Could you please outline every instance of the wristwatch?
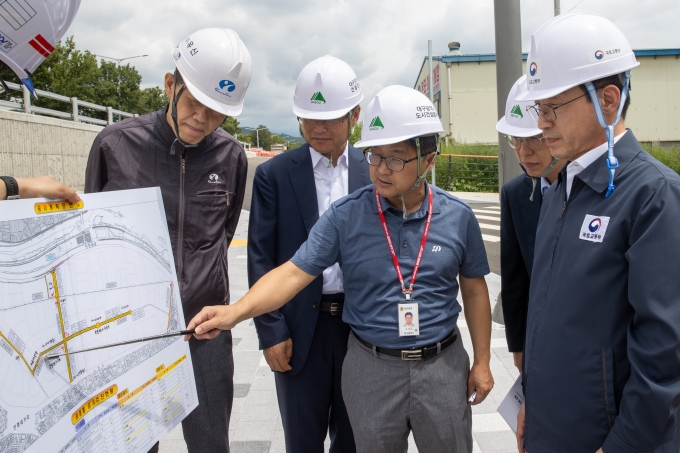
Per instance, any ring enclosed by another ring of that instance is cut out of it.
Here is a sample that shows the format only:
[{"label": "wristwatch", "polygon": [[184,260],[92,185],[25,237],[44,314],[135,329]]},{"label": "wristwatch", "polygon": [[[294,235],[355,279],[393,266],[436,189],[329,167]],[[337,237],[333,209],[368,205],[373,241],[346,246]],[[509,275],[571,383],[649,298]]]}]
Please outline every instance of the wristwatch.
[{"label": "wristwatch", "polygon": [[6,186],[7,190],[7,200],[14,200],[20,198],[19,193],[19,189],[18,184],[15,178],[10,176],[0,176],[0,177],[4,182]]}]

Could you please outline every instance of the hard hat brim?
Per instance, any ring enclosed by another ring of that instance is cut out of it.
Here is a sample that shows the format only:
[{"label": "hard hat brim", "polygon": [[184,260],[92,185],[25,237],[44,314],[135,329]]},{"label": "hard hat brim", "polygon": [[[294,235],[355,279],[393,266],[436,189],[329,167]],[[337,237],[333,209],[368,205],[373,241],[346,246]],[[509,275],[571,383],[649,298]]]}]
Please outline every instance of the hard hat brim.
[{"label": "hard hat brim", "polygon": [[[352,145],[358,148],[367,148],[371,147],[389,145],[399,143],[407,140],[416,138],[418,136],[408,135],[403,136],[386,138],[369,140],[361,140]],[[429,132],[426,134],[421,135],[425,136],[437,134],[444,132],[443,128],[442,130]]]},{"label": "hard hat brim", "polygon": [[496,126],[496,130],[502,134],[508,135],[516,137],[532,137],[543,133],[541,129],[537,128],[524,128],[511,125],[507,123],[505,115],[498,122]]},{"label": "hard hat brim", "polygon": [[339,110],[327,111],[314,111],[302,109],[295,105],[295,100],[293,100],[292,108],[293,112],[297,117],[305,119],[320,120],[330,120],[340,118],[342,117],[358,106],[362,102],[363,98],[363,92],[354,106],[348,108],[344,108]]},{"label": "hard hat brim", "polygon": [[531,101],[544,100],[558,95],[581,84],[575,84],[566,86],[543,90],[529,91],[524,92],[519,95],[514,101],[520,102]]},{"label": "hard hat brim", "polygon": [[243,111],[243,102],[233,106],[217,102],[213,99],[205,94],[189,80],[183,76],[185,86],[196,100],[206,107],[214,111],[230,117],[236,117]]},{"label": "hard hat brim", "polygon": [[629,71],[639,66],[641,62],[635,62],[635,64],[623,71],[617,71],[599,76],[595,79],[589,80],[583,80],[576,83],[543,90],[529,90],[519,95],[515,100],[519,102],[526,101],[531,101],[544,100],[558,95],[570,89],[588,82],[612,76],[621,73],[625,71]]}]

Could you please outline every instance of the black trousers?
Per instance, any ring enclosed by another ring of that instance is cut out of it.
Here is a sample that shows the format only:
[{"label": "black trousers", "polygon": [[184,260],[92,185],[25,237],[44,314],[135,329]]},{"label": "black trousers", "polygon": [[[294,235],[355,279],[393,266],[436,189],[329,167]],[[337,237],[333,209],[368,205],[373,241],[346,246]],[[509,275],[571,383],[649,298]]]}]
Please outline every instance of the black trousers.
[{"label": "black trousers", "polygon": [[[193,337],[189,342],[199,404],[182,422],[183,435],[187,445],[189,453],[229,453],[229,424],[233,402],[233,384],[234,366],[232,348],[232,336],[230,331],[223,331],[219,336],[211,340],[197,340]],[[158,453],[159,446],[158,442],[148,453]]]},{"label": "black trousers", "polygon": [[331,441],[330,453],[355,453],[356,449],[352,430],[342,396],[341,385],[342,364],[347,351],[347,344],[350,328],[344,323],[339,315],[332,315],[327,312],[320,312],[310,351],[303,369],[296,375],[276,372],[275,377],[278,399],[283,425],[287,453],[323,453],[327,431]]}]

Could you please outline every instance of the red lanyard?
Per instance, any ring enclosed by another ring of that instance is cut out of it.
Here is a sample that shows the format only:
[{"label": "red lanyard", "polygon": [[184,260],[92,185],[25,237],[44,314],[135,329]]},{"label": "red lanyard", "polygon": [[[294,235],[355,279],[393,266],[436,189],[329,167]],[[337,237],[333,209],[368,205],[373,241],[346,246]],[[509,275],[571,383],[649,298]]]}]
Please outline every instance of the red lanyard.
[{"label": "red lanyard", "polygon": [[406,289],[398,258],[396,254],[382,208],[379,195],[376,188],[375,193],[376,201],[379,215],[394,264],[401,286],[402,292],[406,295],[406,299],[410,301],[410,296],[413,292],[413,288],[427,240],[431,223],[433,200],[432,188],[428,185],[428,212],[424,231],[420,247],[410,281],[410,287]]}]

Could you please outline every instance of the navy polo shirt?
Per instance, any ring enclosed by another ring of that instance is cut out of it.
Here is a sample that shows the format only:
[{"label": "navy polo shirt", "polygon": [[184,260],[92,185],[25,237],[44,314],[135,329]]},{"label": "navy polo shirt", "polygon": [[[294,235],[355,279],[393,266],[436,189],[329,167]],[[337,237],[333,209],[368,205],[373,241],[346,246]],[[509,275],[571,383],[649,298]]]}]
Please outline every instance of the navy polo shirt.
[{"label": "navy polo shirt", "polygon": [[[398,304],[405,300],[395,269],[379,217],[374,192],[374,185],[369,185],[332,204],[311,230],[308,238],[291,260],[298,267],[311,275],[318,276],[328,267],[339,262],[343,273],[345,297],[343,320],[363,339],[379,347],[397,349],[425,346],[440,341],[455,328],[461,308],[457,300],[459,286],[456,279],[459,274],[466,278],[482,277],[490,272],[479,225],[469,206],[447,193],[433,186],[433,212],[430,231],[415,284],[412,299],[418,302],[419,311],[420,335],[399,337],[398,322]],[[421,242],[427,216],[427,197],[423,202],[419,210],[411,214],[404,221],[402,211],[391,206],[382,196],[381,203],[407,287]]]}]

